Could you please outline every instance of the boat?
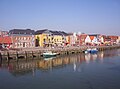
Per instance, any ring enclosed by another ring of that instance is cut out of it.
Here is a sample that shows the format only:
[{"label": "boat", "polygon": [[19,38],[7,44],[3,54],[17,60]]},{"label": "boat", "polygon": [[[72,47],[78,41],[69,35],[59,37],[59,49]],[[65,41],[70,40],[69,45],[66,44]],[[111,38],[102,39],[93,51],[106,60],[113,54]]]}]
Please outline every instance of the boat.
[{"label": "boat", "polygon": [[47,58],[56,56],[57,55],[59,54],[51,51],[47,51],[43,53],[43,57]]},{"label": "boat", "polygon": [[84,51],[86,53],[84,54],[90,53],[91,49],[89,48]]},{"label": "boat", "polygon": [[90,53],[97,53],[98,52],[97,48],[90,48],[92,49],[89,48],[84,51],[85,54]]},{"label": "boat", "polygon": [[97,53],[98,52],[97,48],[92,48],[90,52],[91,53]]}]

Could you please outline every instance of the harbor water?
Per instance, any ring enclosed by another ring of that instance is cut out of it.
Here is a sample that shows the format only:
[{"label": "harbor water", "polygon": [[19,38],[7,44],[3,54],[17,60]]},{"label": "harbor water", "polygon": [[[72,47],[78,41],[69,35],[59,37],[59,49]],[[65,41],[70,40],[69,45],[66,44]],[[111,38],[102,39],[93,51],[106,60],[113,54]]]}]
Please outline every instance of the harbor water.
[{"label": "harbor water", "polygon": [[25,60],[23,59],[17,62],[13,61],[7,62],[1,62],[0,65],[0,89],[120,89],[120,49],[115,49],[113,50],[108,50],[99,52],[95,54],[87,54],[81,53],[77,54],[65,55],[51,58],[37,59],[29,60]]}]

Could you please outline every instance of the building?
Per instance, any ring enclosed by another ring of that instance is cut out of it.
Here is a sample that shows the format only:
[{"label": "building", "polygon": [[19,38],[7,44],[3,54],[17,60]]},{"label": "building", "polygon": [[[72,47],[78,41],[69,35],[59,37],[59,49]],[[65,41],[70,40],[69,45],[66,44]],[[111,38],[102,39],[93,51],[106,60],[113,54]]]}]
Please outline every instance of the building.
[{"label": "building", "polygon": [[78,45],[78,37],[76,33],[69,33],[68,36],[68,43],[70,46],[74,46]]},{"label": "building", "polygon": [[87,41],[88,42],[89,41],[85,38],[89,35],[85,34],[80,34],[79,36],[78,34],[79,44],[80,45],[85,45]]},{"label": "building", "polygon": [[118,44],[120,44],[120,36],[118,36],[117,43]]},{"label": "building", "polygon": [[110,44],[112,45],[117,44],[118,36],[109,36],[107,37],[111,39]]},{"label": "building", "polygon": [[0,37],[8,36],[8,31],[0,31]]},{"label": "building", "polygon": [[11,37],[7,36],[3,37],[0,37],[0,48],[11,48],[12,44],[12,40]]},{"label": "building", "polygon": [[104,40],[104,44],[107,45],[113,45],[118,43],[118,41],[119,37],[117,36],[103,36]]},{"label": "building", "polygon": [[28,29],[14,29],[9,31],[9,35],[10,35],[12,39],[12,44],[13,42],[12,47],[15,48],[26,48],[35,47],[35,41],[34,30]]},{"label": "building", "polygon": [[91,35],[83,33],[83,34],[78,35],[79,45],[99,45],[103,44],[104,40],[102,35],[98,34],[91,34]]},{"label": "building", "polygon": [[42,30],[39,30],[35,32],[36,44],[36,46],[47,47],[57,46],[61,46],[67,43],[67,40],[66,35],[68,34],[62,31],[54,31],[46,29]]}]

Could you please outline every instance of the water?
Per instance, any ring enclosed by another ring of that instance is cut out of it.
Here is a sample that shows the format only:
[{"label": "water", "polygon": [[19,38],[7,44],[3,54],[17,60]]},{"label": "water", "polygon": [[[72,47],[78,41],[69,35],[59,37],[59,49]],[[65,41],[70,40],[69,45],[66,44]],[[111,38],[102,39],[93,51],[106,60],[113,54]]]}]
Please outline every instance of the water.
[{"label": "water", "polygon": [[120,89],[120,49],[116,49],[118,50],[110,50],[102,52],[98,52],[97,54],[78,54],[60,57],[55,58],[51,59],[47,59],[43,60],[44,59],[25,61],[14,62],[6,63],[2,63],[0,67],[0,89]]}]

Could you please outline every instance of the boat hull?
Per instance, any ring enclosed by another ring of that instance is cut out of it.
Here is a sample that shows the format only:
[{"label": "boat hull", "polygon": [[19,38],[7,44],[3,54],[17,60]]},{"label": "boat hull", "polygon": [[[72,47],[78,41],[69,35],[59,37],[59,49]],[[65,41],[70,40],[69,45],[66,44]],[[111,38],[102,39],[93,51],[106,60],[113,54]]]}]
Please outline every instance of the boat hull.
[{"label": "boat hull", "polygon": [[85,54],[88,53],[93,53],[91,54],[96,53],[99,51],[95,48],[93,49],[89,49],[85,50]]},{"label": "boat hull", "polygon": [[97,50],[91,50],[90,53],[97,53],[99,51]]},{"label": "boat hull", "polygon": [[54,57],[58,54],[56,53],[43,53],[43,57],[49,58],[50,57]]}]

